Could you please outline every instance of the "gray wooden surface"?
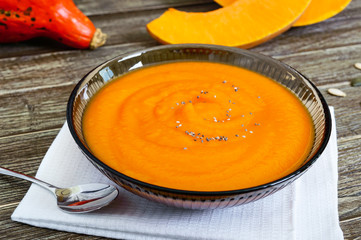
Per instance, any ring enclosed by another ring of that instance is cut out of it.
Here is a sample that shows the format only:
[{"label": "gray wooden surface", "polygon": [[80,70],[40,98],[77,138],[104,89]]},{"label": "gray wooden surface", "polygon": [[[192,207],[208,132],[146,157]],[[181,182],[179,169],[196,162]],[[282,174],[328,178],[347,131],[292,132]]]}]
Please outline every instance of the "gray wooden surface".
[{"label": "gray wooden surface", "polygon": [[[91,69],[106,60],[123,53],[158,45],[146,32],[145,25],[170,7],[191,11],[206,11],[218,8],[218,5],[209,0],[104,0],[100,1],[76,0],[76,4],[96,25],[110,36],[106,45],[94,51],[72,49],[47,39],[38,39],[20,43],[0,45],[0,165],[32,175],[35,175],[42,158],[65,120],[65,108],[68,97],[76,82]],[[349,82],[354,78],[361,77],[361,71],[353,67],[354,63],[361,62],[361,0],[354,0],[342,13],[324,22],[310,26],[293,28],[280,36],[251,50],[271,56],[284,62],[299,70],[313,81],[320,89],[329,104],[335,107],[339,152],[339,183],[338,188],[340,224],[346,239],[361,239],[361,164],[360,160],[361,140],[361,87],[351,87]],[[98,239],[100,238],[38,228],[11,221],[10,216],[26,192],[31,183],[5,176],[0,176],[0,239]],[[341,98],[329,95],[326,90],[331,87],[336,87],[347,93],[347,97]]]}]

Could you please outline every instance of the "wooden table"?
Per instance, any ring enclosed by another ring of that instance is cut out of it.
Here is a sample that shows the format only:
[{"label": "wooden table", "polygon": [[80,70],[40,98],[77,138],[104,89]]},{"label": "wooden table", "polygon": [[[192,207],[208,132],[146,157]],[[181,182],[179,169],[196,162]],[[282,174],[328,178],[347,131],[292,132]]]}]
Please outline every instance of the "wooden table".
[{"label": "wooden table", "polygon": [[[218,8],[218,5],[209,0],[106,0],[98,1],[76,0],[76,4],[96,25],[109,35],[106,45],[94,51],[71,49],[52,40],[38,39],[20,43],[0,45],[0,154],[1,165],[34,176],[43,157],[65,120],[66,105],[70,92],[81,77],[94,67],[106,60],[127,52],[158,45],[148,34],[145,28],[146,23],[157,17],[170,6],[189,11],[206,11]],[[354,63],[361,62],[361,0],[354,0],[342,13],[324,22],[310,26],[293,28],[280,36],[251,50],[271,56],[288,64],[305,74],[317,85],[330,105],[335,107],[339,152],[339,183],[338,187],[340,223],[346,239],[361,239],[361,164],[360,160],[361,140],[361,87],[350,87],[350,80],[361,76],[361,71],[353,67]],[[10,216],[30,186],[28,182],[5,176],[0,176],[0,236],[6,239],[59,239],[80,238],[99,239],[95,237],[83,236],[76,234],[38,228],[11,221]],[[343,98],[328,95],[327,88],[337,87],[348,95]]]}]

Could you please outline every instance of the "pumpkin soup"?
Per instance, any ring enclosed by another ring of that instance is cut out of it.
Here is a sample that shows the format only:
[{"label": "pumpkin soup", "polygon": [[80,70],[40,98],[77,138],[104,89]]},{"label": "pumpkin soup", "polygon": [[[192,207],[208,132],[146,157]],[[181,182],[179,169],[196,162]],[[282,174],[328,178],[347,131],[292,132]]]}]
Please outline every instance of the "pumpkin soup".
[{"label": "pumpkin soup", "polygon": [[106,84],[89,102],[83,120],[83,130],[87,145],[95,156],[112,168],[130,177],[149,183],[169,188],[199,191],[214,191],[233,190],[251,187],[274,181],[296,170],[306,159],[313,143],[314,131],[310,115],[300,101],[288,90],[278,83],[264,76],[242,68],[225,64],[205,62],[175,62],[148,67],[128,73]]}]

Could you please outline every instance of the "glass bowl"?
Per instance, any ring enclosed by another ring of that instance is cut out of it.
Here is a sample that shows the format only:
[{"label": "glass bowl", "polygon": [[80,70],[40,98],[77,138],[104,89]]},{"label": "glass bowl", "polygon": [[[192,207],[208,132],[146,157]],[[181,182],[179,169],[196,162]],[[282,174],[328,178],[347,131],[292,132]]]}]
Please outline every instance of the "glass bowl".
[{"label": "glass bowl", "polygon": [[[266,56],[249,51],[235,48],[212,45],[194,44],[171,45],[159,46],[119,56],[100,65],[88,73],[76,86],[72,92],[67,105],[67,119],[71,134],[77,144],[88,160],[106,176],[120,186],[131,192],[147,199],[171,206],[192,209],[212,209],[229,207],[249,203],[270,195],[290,184],[310,168],[319,157],[327,145],[331,131],[330,113],[327,105],[319,90],[305,77],[297,71],[281,62]],[[224,63],[241,67],[259,73],[276,81],[290,90],[300,99],[311,115],[315,130],[314,143],[308,157],[297,170],[286,176],[272,182],[254,187],[229,191],[190,191],[167,188],[140,181],[115,170],[108,166],[92,154],[87,145],[82,132],[82,117],[87,104],[94,94],[106,83],[128,72],[147,66],[176,61],[204,61]]]}]

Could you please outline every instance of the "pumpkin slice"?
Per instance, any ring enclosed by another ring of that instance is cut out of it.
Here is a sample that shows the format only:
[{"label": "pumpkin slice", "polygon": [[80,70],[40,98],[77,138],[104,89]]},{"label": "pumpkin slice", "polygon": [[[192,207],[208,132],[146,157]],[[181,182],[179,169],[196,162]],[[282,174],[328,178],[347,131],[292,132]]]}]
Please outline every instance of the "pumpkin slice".
[{"label": "pumpkin slice", "polygon": [[282,0],[238,0],[228,6],[212,11],[203,13],[185,12],[171,8],[158,18],[147,24],[147,29],[151,35],[153,37],[160,42],[166,44],[191,43],[196,43],[215,44],[229,46],[235,46],[245,48],[249,48],[257,45],[275,37],[290,28],[293,23],[298,19],[308,6],[311,0],[300,0],[296,1]]},{"label": "pumpkin slice", "polygon": [[336,15],[342,11],[351,1],[352,0],[312,0],[309,6],[305,12],[300,18],[293,26],[302,26],[314,24],[323,21],[332,17]]},{"label": "pumpkin slice", "polygon": [[[293,26],[302,26],[314,24],[325,20],[334,16],[342,11],[352,0],[312,0],[309,6],[301,17],[295,22]],[[215,0],[218,4],[222,6],[227,6],[239,0]]]}]

